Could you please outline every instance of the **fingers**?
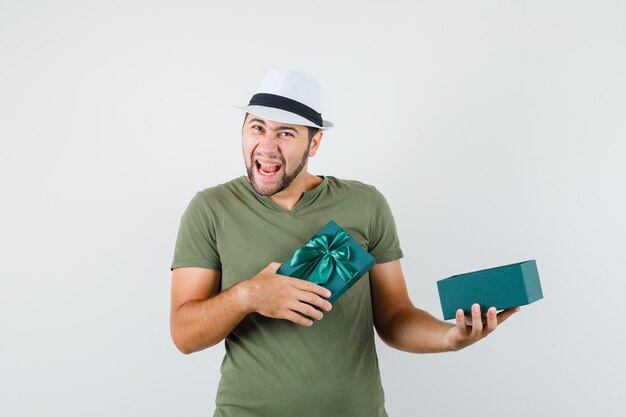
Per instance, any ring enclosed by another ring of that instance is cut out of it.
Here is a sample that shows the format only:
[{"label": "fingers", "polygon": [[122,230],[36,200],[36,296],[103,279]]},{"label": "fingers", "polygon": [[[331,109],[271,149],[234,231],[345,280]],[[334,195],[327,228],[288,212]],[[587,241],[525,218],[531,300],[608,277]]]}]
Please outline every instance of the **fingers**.
[{"label": "fingers", "polygon": [[473,304],[471,308],[471,317],[466,317],[462,309],[457,310],[456,315],[456,326],[452,327],[447,334],[447,340],[451,350],[458,350],[468,346],[487,336],[496,329],[499,324],[506,320],[513,314],[521,310],[519,307],[508,309],[498,313],[496,307],[491,307],[487,310],[485,320],[481,314],[481,309],[479,304]]},{"label": "fingers", "polygon": [[496,329],[498,325],[512,315],[514,312],[519,311],[519,308],[506,310],[499,314],[497,313],[497,309],[494,307],[490,307],[487,311],[485,319],[482,317],[479,303],[472,306],[472,330],[471,335],[475,338],[483,337],[492,332]]},{"label": "fingers", "polygon": [[496,308],[492,307],[488,309],[487,314],[487,333],[490,333],[495,330],[498,324],[497,313],[496,315],[497,311]]},{"label": "fingers", "polygon": [[289,311],[291,312],[286,313],[284,317],[284,319],[291,321],[296,324],[307,327],[309,327],[313,325],[313,320],[309,318],[303,316],[294,311]]},{"label": "fingers", "polygon": [[462,331],[461,333],[471,339],[476,340],[491,332],[497,325],[496,312],[495,308],[489,309],[485,318],[481,313],[480,305],[476,303],[471,306],[471,317],[465,317],[463,310],[459,309],[456,316],[457,327]]},{"label": "fingers", "polygon": [[[298,289],[302,291],[310,292],[316,294],[321,297],[328,298],[332,295],[331,291],[321,286],[308,281],[302,279],[289,277],[290,276],[280,275],[282,277],[286,279],[291,281],[294,286]],[[274,273],[276,273],[277,269],[283,264],[272,262],[267,268]]]},{"label": "fingers", "polygon": [[299,302],[300,301],[326,311],[331,311],[332,307],[331,303],[324,299],[312,293],[303,292],[298,295]]},{"label": "fingers", "polygon": [[466,320],[464,312],[462,309],[458,309],[456,313],[456,326],[460,335],[463,336],[467,335],[468,327],[466,323]]},{"label": "fingers", "polygon": [[295,288],[301,291],[297,296],[298,300],[320,308],[326,311],[330,311],[332,307],[331,303],[324,299],[332,296],[331,291],[325,288],[311,282],[296,278],[285,277],[290,279]]},{"label": "fingers", "polygon": [[309,318],[317,320],[321,320],[323,317],[323,312],[315,308],[309,304],[301,302],[296,302],[288,306],[289,309],[296,312],[301,314]]},{"label": "fingers", "polygon": [[482,334],[483,329],[483,325],[481,313],[480,306],[479,304],[473,304],[471,310],[472,320],[472,324],[471,337],[474,339],[479,339]]},{"label": "fingers", "polygon": [[[521,310],[519,307],[508,309],[498,313],[496,307],[490,307],[487,311],[486,317],[486,321],[481,321],[479,326],[480,326],[483,337],[497,329],[497,326],[509,318],[513,314]],[[476,335],[474,331],[477,325],[476,316],[475,317],[476,309],[480,314],[480,307],[477,303],[472,306],[472,328],[473,326],[472,336]]]},{"label": "fingers", "polygon": [[327,289],[311,282],[295,278],[292,278],[295,286],[299,289],[305,291],[314,293],[322,297],[327,298],[331,296],[331,292]]}]

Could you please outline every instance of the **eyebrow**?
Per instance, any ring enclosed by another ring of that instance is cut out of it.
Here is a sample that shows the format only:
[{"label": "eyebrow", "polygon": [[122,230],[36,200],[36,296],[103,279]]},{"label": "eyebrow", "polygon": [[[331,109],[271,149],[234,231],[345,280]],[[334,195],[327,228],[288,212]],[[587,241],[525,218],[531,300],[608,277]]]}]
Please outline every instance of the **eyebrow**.
[{"label": "eyebrow", "polygon": [[[274,131],[281,130],[290,130],[296,133],[299,133],[298,130],[292,127],[286,126],[279,126],[275,129],[269,129],[272,130],[276,130]],[[267,127],[267,125],[263,120],[256,118],[249,120],[248,124],[252,124],[254,122],[261,124]]]}]

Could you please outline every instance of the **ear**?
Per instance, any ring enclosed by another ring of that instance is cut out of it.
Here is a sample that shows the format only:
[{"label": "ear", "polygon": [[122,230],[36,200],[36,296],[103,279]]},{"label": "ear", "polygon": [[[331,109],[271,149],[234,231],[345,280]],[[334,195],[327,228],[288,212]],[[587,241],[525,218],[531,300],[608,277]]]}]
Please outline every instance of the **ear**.
[{"label": "ear", "polygon": [[323,134],[323,130],[319,130],[312,138],[309,150],[309,157],[314,157],[320,145]]}]

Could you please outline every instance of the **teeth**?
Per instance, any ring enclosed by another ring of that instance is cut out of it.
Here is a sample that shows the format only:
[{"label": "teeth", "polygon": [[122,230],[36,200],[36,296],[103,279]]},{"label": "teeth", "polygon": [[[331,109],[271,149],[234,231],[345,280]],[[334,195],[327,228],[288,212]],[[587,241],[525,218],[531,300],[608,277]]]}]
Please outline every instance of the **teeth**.
[{"label": "teeth", "polygon": [[259,164],[259,168],[258,170],[261,175],[266,176],[274,176],[279,171],[272,172],[268,172],[262,169],[265,167],[272,167],[279,166],[282,164],[276,163],[270,163],[262,162],[257,160],[255,161]]}]

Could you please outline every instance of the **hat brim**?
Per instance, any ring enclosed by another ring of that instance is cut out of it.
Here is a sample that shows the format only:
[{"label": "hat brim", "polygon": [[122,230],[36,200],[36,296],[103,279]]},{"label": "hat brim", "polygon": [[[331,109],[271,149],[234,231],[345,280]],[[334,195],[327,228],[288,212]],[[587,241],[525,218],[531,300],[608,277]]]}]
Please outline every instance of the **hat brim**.
[{"label": "hat brim", "polygon": [[284,110],[271,107],[253,105],[251,106],[233,106],[233,107],[247,112],[273,121],[291,124],[301,125],[319,128],[322,130],[327,130],[333,127],[335,125],[328,120],[323,120],[323,126],[321,127],[307,119],[294,113],[289,112]]}]

